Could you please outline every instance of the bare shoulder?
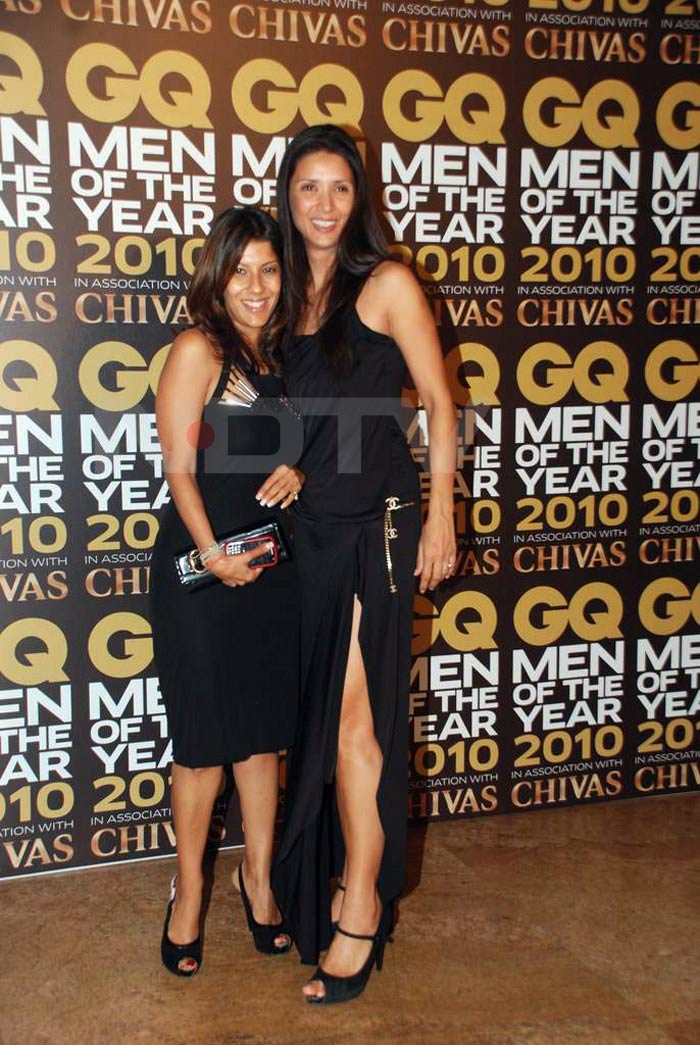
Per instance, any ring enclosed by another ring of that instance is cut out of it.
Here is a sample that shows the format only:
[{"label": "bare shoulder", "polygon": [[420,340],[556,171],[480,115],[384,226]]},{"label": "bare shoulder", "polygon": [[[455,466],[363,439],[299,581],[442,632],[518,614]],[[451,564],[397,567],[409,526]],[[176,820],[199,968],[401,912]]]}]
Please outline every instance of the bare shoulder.
[{"label": "bare shoulder", "polygon": [[404,263],[396,261],[383,261],[374,271],[368,283],[374,286],[375,301],[381,302],[391,328],[404,316],[425,309],[425,300],[423,292],[414,274]]},{"label": "bare shoulder", "polygon": [[392,295],[396,293],[411,291],[421,293],[420,288],[415,277],[407,265],[402,262],[391,260],[386,260],[381,262],[373,271],[368,281],[369,289],[380,295],[388,294]]},{"label": "bare shoulder", "polygon": [[192,396],[196,399],[202,399],[215,384],[220,370],[220,365],[217,361],[210,341],[202,331],[196,328],[190,328],[177,335],[171,347],[160,378],[158,389],[160,399],[169,394]]},{"label": "bare shoulder", "polygon": [[213,348],[207,336],[198,327],[191,327],[178,334],[174,340],[168,357],[187,363],[204,365],[213,363],[215,359]]},{"label": "bare shoulder", "polygon": [[423,301],[423,294],[417,281],[410,270],[401,262],[387,260],[381,262],[373,271],[365,283],[357,301],[358,311],[363,322],[379,332],[392,335],[401,311],[412,306],[420,308]]}]

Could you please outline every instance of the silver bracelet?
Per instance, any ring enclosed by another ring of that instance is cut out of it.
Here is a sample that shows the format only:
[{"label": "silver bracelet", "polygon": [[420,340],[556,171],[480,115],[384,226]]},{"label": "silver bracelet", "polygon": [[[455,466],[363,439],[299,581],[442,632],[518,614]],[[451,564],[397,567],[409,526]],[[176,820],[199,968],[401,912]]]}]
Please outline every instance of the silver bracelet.
[{"label": "silver bracelet", "polygon": [[204,565],[213,558],[223,551],[223,547],[219,542],[215,542],[204,549],[199,551],[199,560]]}]

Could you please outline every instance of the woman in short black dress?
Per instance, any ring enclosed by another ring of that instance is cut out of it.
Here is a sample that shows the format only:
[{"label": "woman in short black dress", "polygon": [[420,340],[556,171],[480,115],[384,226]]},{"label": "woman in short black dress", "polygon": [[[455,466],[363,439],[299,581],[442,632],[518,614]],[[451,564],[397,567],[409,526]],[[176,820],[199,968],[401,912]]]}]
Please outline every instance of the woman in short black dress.
[{"label": "woman in short black dress", "polygon": [[[286,528],[285,510],[300,492],[303,476],[294,466],[303,433],[282,394],[278,350],[281,327],[281,247],[278,225],[267,215],[251,208],[230,209],[217,218],[205,243],[187,297],[193,326],[175,338],[161,377],[156,402],[157,423],[172,500],[164,513],[152,561],[152,620],[156,660],[173,743],[172,796],[178,863],[160,949],[164,965],[176,975],[194,975],[201,963],[200,913],[202,893],[202,858],[223,764],[232,763],[245,826],[246,852],[233,884],[239,888],[257,948],[267,953],[284,953],[292,943],[271,893],[269,879],[278,788],[278,752],[292,744],[298,696],[298,596],[295,564],[286,561],[268,569],[251,565],[261,548],[238,555],[224,555],[216,538],[273,517]],[[194,591],[185,590],[177,577],[173,556],[195,545],[216,582]]]},{"label": "woman in short black dress", "polygon": [[[363,990],[375,961],[379,968],[393,919],[393,903],[404,885],[407,805],[408,691],[414,576],[423,592],[451,574],[456,560],[452,501],[456,448],[455,416],[432,315],[417,282],[405,266],[387,259],[387,249],[371,209],[364,167],[351,137],[335,126],[308,127],[290,143],[281,166],[278,188],[279,217],[285,240],[285,291],[290,335],[285,351],[287,392],[305,414],[304,489],[295,510],[295,543],[302,599],[302,683],[299,730],[289,762],[285,826],[273,876],[278,897],[304,962],[315,963],[321,950],[331,947],[303,993],[315,1004],[349,1000]],[[401,386],[408,365],[426,411],[429,429],[431,482],[427,516],[421,530],[419,481],[399,420]],[[331,901],[329,878],[340,875],[340,887]]]}]

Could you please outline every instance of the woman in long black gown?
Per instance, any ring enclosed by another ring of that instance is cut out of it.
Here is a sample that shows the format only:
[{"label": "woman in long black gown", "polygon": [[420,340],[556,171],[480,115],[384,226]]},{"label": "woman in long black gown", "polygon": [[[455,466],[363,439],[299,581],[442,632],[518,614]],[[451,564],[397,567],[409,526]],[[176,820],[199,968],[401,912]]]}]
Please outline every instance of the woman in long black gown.
[{"label": "woman in long black gown", "polygon": [[[267,569],[250,565],[262,549],[225,556],[216,539],[273,517],[286,528],[285,511],[301,488],[302,474],[292,466],[301,444],[301,428],[294,447],[295,418],[288,410],[279,373],[281,245],[278,225],[267,214],[245,207],[218,215],[204,246],[187,297],[193,326],[175,338],[160,380],[156,405],[157,423],[172,500],[162,518],[152,562],[151,610],[156,660],[173,743],[172,804],[177,840],[178,866],[161,942],[162,963],[177,976],[193,976],[201,964],[200,912],[202,895],[202,858],[223,765],[232,762],[245,828],[246,852],[233,884],[239,888],[256,946],[266,953],[285,953],[291,942],[269,887],[278,786],[278,752],[292,743],[298,699],[298,592],[295,565],[288,561]],[[193,546],[218,582],[194,591],[185,590],[178,578],[173,556]],[[273,464],[280,449],[287,454],[286,463]]]},{"label": "woman in long black gown", "polygon": [[[455,461],[455,417],[433,319],[416,280],[404,265],[387,260],[387,250],[370,206],[365,172],[353,140],[338,127],[310,127],[291,141],[282,164],[278,185],[279,218],[285,241],[285,295],[289,315],[285,362],[288,393],[305,414],[304,489],[295,512],[295,542],[302,596],[302,689],[299,730],[289,765],[285,828],[273,874],[275,890],[304,962],[315,963],[321,950],[331,947],[304,992],[309,1003],[344,1001],[362,992],[375,962],[379,968],[393,917],[392,906],[404,883],[407,805],[408,689],[414,575],[422,592],[451,574],[456,560],[452,502]],[[401,386],[407,363],[426,410],[430,437],[431,485],[428,513],[421,532],[418,477],[399,420]],[[340,887],[331,900],[329,878],[340,876]]]}]

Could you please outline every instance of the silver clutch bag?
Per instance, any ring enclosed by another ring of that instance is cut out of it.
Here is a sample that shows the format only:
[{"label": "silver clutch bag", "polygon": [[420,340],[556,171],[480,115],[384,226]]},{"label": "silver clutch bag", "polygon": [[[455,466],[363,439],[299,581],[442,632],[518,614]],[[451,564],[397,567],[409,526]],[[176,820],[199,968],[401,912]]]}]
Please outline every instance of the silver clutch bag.
[{"label": "silver clutch bag", "polygon": [[[252,525],[217,538],[225,554],[230,555],[240,554],[261,545],[272,544],[272,549],[264,549],[259,557],[254,558],[249,565],[253,567],[272,567],[291,558],[291,550],[286,536],[276,520],[268,520],[256,525]],[[180,582],[190,591],[218,580],[201,561],[199,551],[196,547],[177,553],[174,557],[175,566]]]}]

